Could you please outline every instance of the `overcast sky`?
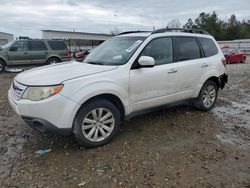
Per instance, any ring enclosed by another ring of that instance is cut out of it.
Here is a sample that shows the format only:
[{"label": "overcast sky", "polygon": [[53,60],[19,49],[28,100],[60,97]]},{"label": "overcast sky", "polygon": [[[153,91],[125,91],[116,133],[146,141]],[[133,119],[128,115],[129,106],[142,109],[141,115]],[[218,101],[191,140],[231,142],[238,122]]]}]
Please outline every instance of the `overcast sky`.
[{"label": "overcast sky", "polygon": [[236,14],[238,19],[250,19],[250,0],[192,0],[27,0],[23,1],[19,0],[0,0],[0,32],[6,32],[14,34],[16,36],[27,36],[40,38],[42,35],[40,30],[47,29],[75,31],[102,33],[108,33],[115,28],[119,28],[120,31],[129,30],[152,30],[153,25],[157,28],[166,26],[168,22],[174,19],[179,19],[183,25],[190,18],[196,18],[200,12],[209,12],[216,11],[221,19],[228,19],[231,14]]}]

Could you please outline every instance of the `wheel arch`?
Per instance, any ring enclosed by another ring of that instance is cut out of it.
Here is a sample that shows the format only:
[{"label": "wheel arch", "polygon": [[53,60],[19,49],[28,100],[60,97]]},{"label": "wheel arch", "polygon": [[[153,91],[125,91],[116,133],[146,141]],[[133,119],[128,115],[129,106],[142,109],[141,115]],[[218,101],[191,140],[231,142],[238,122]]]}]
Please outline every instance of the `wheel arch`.
[{"label": "wheel arch", "polygon": [[0,61],[1,61],[5,64],[3,65],[7,65],[6,62],[6,60],[4,58],[0,57]]},{"label": "wheel arch", "polygon": [[193,97],[195,98],[199,95],[202,88],[205,83],[209,80],[214,81],[218,87],[219,88],[223,88],[220,81],[220,76],[211,75],[209,76],[201,82],[197,88],[194,93],[194,96]]},{"label": "wheel arch", "polygon": [[54,55],[50,55],[52,56],[47,57],[46,61],[47,63],[49,59],[54,58],[61,60],[59,61],[62,62],[62,60],[60,56]]},{"label": "wheel arch", "polygon": [[99,94],[90,98],[84,102],[78,110],[77,112],[78,114],[78,112],[82,106],[86,105],[86,104],[96,100],[97,99],[104,99],[110,102],[115,105],[120,112],[121,118],[121,120],[124,120],[125,116],[125,109],[124,104],[123,104],[121,99],[117,96],[113,94],[107,93],[102,93],[104,94]]},{"label": "wheel arch", "polygon": [[215,82],[218,87],[218,88],[222,88],[221,87],[220,79],[218,77],[214,76],[213,76],[209,78],[203,83],[205,83],[209,80],[213,81],[214,82]]}]

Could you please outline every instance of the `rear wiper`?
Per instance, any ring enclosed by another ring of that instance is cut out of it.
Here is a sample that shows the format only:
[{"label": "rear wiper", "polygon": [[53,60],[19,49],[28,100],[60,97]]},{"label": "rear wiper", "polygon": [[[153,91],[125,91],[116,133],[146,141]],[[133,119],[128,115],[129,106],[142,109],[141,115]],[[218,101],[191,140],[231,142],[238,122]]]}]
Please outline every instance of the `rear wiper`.
[{"label": "rear wiper", "polygon": [[91,62],[85,62],[89,64],[99,65],[103,65],[104,64],[99,62],[95,62],[89,61]]}]

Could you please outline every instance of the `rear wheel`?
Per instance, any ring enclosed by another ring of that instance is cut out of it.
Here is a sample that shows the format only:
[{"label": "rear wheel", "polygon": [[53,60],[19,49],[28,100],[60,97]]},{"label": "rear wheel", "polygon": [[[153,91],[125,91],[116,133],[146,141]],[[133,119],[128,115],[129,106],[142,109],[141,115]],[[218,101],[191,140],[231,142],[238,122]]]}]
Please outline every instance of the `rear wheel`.
[{"label": "rear wheel", "polygon": [[245,63],[246,59],[247,58],[243,58],[241,62],[241,63]]},{"label": "rear wheel", "polygon": [[118,109],[110,102],[106,100],[102,99],[98,99],[88,103],[81,107],[75,118],[74,122],[73,131],[75,137],[79,144],[84,146],[90,148],[98,147],[106,144],[114,137],[119,130],[120,124],[120,113]]},{"label": "rear wheel", "polygon": [[218,91],[219,89],[217,85],[214,81],[210,80],[209,80],[205,82],[202,88],[198,97],[194,103],[194,106],[198,109],[203,111],[207,111],[212,109],[214,106],[216,102],[218,94]]},{"label": "rear wheel", "polygon": [[227,64],[231,64],[231,61],[229,57],[226,57]]},{"label": "rear wheel", "polygon": [[5,70],[5,64],[1,59],[0,61],[0,72],[4,72]]},{"label": "rear wheel", "polygon": [[57,58],[56,58],[52,57],[54,58],[49,58],[46,63],[47,64],[49,65],[54,64],[61,62],[61,60]]}]

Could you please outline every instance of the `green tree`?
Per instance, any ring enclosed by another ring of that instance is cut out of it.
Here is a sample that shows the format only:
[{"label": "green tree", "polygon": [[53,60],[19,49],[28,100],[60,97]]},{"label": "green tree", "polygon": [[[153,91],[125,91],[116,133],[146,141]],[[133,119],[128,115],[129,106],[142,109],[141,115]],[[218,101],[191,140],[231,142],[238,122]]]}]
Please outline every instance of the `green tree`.
[{"label": "green tree", "polygon": [[191,28],[196,29],[196,28],[205,30],[215,37],[218,40],[228,40],[241,39],[250,38],[250,20],[248,20],[238,21],[235,15],[231,15],[231,17],[226,21],[221,20],[217,15],[216,12],[211,13],[213,14],[203,12],[199,14],[199,16],[193,21],[190,17],[187,22],[183,27],[184,28]]}]

